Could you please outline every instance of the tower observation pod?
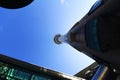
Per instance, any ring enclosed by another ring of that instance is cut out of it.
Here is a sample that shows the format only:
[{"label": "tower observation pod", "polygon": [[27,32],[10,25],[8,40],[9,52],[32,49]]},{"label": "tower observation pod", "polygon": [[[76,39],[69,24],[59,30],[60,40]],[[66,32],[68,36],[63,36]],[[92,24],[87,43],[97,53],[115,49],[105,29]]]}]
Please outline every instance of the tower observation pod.
[{"label": "tower observation pod", "polygon": [[54,42],[57,44],[68,43],[68,39],[67,34],[64,35],[58,34],[54,36]]}]

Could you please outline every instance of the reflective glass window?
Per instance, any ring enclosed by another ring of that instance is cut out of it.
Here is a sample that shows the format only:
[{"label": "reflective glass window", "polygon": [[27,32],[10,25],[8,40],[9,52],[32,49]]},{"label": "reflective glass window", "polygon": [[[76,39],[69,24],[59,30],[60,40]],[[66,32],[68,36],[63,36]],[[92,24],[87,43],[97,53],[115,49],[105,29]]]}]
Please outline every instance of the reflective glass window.
[{"label": "reflective glass window", "polygon": [[97,19],[95,19],[91,21],[86,24],[85,29],[86,42],[89,49],[90,48],[96,50],[100,50],[99,42],[98,37],[98,31],[97,26],[98,28],[97,23]]}]

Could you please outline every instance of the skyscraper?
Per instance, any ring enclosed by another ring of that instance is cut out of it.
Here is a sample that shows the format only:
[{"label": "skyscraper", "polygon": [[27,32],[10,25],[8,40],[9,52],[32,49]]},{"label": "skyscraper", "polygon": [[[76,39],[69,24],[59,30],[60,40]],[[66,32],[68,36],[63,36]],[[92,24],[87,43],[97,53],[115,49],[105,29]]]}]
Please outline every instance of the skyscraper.
[{"label": "skyscraper", "polygon": [[48,69],[38,66],[30,64],[30,63],[25,62],[12,58],[5,56],[0,54],[0,80],[86,80],[79,77],[72,76],[61,73]]},{"label": "skyscraper", "polygon": [[97,62],[101,64],[103,64],[111,66],[112,69],[117,69],[119,72],[120,64],[120,44],[120,4],[119,6],[120,1],[118,0],[98,0],[91,8],[87,14],[71,28],[65,35],[61,35],[59,34],[54,37],[54,42],[58,44],[63,43],[61,42],[66,42],[74,48],[81,52],[82,52],[86,55],[93,59]]}]

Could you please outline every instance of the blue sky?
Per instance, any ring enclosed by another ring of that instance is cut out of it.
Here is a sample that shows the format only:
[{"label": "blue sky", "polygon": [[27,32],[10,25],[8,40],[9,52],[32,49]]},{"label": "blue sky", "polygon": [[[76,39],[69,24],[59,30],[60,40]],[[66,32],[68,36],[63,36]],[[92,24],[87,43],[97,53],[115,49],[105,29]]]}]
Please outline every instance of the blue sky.
[{"label": "blue sky", "polygon": [[12,9],[8,9],[0,8],[0,53],[9,56],[37,65],[47,68],[57,71],[73,75],[81,70],[86,67],[94,61],[85,55],[84,54],[79,52],[67,44],[56,45],[53,41],[53,38],[55,34],[59,33],[64,34],[68,32],[71,27],[85,15],[96,0],[48,0],[35,0],[33,3],[28,6],[24,8],[11,10]]}]

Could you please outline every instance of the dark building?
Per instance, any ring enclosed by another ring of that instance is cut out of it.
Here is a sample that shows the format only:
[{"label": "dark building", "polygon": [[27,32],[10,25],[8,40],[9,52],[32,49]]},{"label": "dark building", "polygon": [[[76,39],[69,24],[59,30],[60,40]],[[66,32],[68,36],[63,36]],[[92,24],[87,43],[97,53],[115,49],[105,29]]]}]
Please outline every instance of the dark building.
[{"label": "dark building", "polygon": [[75,76],[84,78],[88,80],[92,80],[91,79],[94,75],[98,69],[100,65],[96,62],[94,62],[94,63],[90,65],[81,71],[76,74],[75,75]]},{"label": "dark building", "polygon": [[16,59],[0,54],[0,80],[120,80],[120,75],[117,73],[111,72],[107,67],[101,66],[97,63],[96,62],[92,64],[86,68],[79,72],[74,75],[75,76],[68,75],[55,71],[45,68],[38,66],[22,61]]},{"label": "dark building", "polygon": [[[77,50],[84,53],[86,55],[95,60],[99,65],[97,68],[93,68],[97,66],[93,66],[92,65],[85,69],[83,70],[75,76],[77,76],[82,77],[88,80],[120,80],[120,4],[119,6],[120,0],[97,0],[97,1],[91,8],[87,14],[79,21],[64,35],[57,34],[54,38],[54,42],[57,44],[61,44],[63,42],[67,43]],[[89,68],[92,66],[92,68],[92,69]]]},{"label": "dark building", "polygon": [[68,75],[61,73],[48,69],[34,65],[33,65],[29,63],[25,62],[12,58],[11,58],[7,56],[3,56],[5,55],[0,54],[0,80],[85,80],[85,79],[78,77]]},{"label": "dark building", "polygon": [[120,4],[119,6],[120,0],[97,0],[97,1],[91,8],[87,14],[71,28],[65,35],[61,35],[59,34],[54,37],[54,41],[56,44],[60,44],[63,42],[67,43],[77,50],[84,53],[86,55],[93,59],[100,64],[106,65],[108,67],[113,69],[113,70],[115,69],[120,72]]}]

